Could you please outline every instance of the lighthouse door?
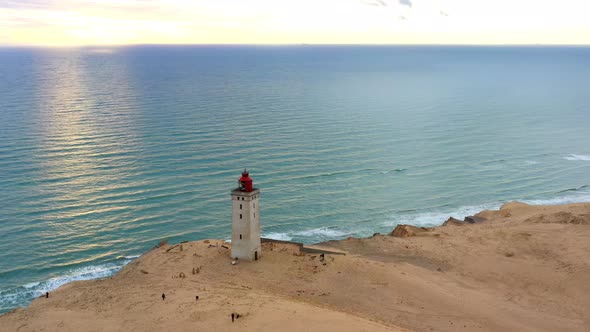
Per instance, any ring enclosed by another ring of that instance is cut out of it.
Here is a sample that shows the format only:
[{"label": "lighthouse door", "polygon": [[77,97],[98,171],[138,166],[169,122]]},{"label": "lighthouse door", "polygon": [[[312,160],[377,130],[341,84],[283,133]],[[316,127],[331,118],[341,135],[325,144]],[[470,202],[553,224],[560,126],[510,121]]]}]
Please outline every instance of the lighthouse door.
[{"label": "lighthouse door", "polygon": [[258,260],[258,253],[259,252],[255,251],[255,260]]}]

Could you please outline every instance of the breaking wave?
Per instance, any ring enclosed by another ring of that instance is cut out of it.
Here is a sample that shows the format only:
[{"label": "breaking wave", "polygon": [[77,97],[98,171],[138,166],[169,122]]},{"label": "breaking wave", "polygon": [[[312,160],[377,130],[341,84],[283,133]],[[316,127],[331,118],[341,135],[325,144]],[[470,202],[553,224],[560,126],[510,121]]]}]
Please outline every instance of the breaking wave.
[{"label": "breaking wave", "polygon": [[590,156],[588,155],[581,155],[575,154],[571,154],[568,156],[564,157],[564,159],[572,161],[590,161]]},{"label": "breaking wave", "polygon": [[[390,220],[383,223],[382,226],[390,227],[394,227],[399,224],[408,224],[421,227],[428,227],[439,226],[450,217],[458,219],[462,219],[467,216],[473,215],[484,210],[494,210],[499,209],[504,202],[495,202],[493,203],[469,206],[464,206],[452,209],[447,209],[407,214],[400,214],[395,216]],[[521,199],[517,201],[532,205],[555,205],[586,202],[590,202],[590,192],[588,184],[578,187],[564,190],[557,192],[558,196],[552,198],[532,199]],[[566,193],[566,195],[558,195]]]},{"label": "breaking wave", "polygon": [[121,260],[119,259],[132,260],[140,257],[142,255],[131,255],[125,256],[121,255],[123,256],[117,256],[116,259]]},{"label": "breaking wave", "polygon": [[91,266],[81,267],[69,270],[62,275],[43,281],[33,282],[18,286],[5,289],[0,289],[0,313],[3,313],[16,307],[26,305],[36,298],[41,296],[47,292],[53,291],[61,286],[73,281],[89,280],[109,277],[117,272],[124,266],[133,260],[126,257],[139,257],[137,256],[119,256],[126,259],[115,263],[110,263]]},{"label": "breaking wave", "polygon": [[577,203],[590,202],[590,191],[579,191],[579,189],[573,189],[577,193],[569,195],[560,197],[545,199],[536,199],[522,200],[522,202],[533,205],[555,205]]},{"label": "breaking wave", "polygon": [[262,237],[276,240],[287,241],[291,241],[293,238],[288,233],[272,232],[270,233],[262,234]]},{"label": "breaking wave", "polygon": [[382,223],[382,226],[391,228],[396,226],[399,224],[407,224],[422,227],[431,227],[440,225],[451,216],[457,219],[462,219],[467,216],[475,214],[483,210],[498,209],[501,205],[501,203],[496,203],[468,206],[464,206],[452,209],[448,209],[408,214],[402,214],[396,215],[389,220]]},{"label": "breaking wave", "polygon": [[274,232],[266,233],[262,235],[263,237],[277,240],[286,241],[294,241],[306,243],[315,243],[340,238],[351,235],[352,233],[347,232],[340,230],[333,229],[326,227],[322,227],[306,230],[301,231],[285,232]]},{"label": "breaking wave", "polygon": [[294,234],[298,236],[311,237],[321,236],[322,237],[339,237],[347,235],[348,233],[325,227],[321,227],[323,228],[317,228],[309,230],[302,231],[294,233]]}]

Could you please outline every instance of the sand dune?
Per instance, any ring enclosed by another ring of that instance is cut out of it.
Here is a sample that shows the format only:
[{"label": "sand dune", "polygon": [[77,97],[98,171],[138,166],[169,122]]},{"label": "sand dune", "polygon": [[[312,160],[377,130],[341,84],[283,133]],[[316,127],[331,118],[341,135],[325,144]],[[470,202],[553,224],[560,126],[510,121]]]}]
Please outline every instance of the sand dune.
[{"label": "sand dune", "polygon": [[[590,331],[590,204],[575,204],[559,206],[530,206],[520,203],[508,203],[498,211],[483,211],[477,215],[488,221],[468,225],[439,227],[408,237],[377,235],[370,238],[332,241],[314,246],[343,251],[346,255],[327,254],[323,262],[318,254],[300,253],[297,246],[280,243],[264,243],[262,260],[253,263],[241,262],[231,266],[230,251],[222,241],[210,240],[163,246],[151,250],[108,279],[70,283],[51,293],[49,299],[38,298],[27,309],[19,309],[0,317],[0,329],[10,331],[184,331],[201,329],[253,331],[439,331]],[[241,314],[232,324],[231,313]]]}]

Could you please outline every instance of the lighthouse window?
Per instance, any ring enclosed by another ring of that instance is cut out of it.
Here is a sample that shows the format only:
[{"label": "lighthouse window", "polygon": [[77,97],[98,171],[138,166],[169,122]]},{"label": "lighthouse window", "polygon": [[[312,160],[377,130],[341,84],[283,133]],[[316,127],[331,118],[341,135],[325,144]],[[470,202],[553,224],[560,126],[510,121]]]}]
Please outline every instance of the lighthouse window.
[{"label": "lighthouse window", "polygon": [[240,214],[240,219],[242,219],[242,214]]},{"label": "lighthouse window", "polygon": [[242,209],[242,204],[240,204],[240,209]]},{"label": "lighthouse window", "polygon": [[240,239],[242,239],[242,234],[240,234]]},{"label": "lighthouse window", "polygon": [[255,212],[253,216],[254,216],[255,219]]}]

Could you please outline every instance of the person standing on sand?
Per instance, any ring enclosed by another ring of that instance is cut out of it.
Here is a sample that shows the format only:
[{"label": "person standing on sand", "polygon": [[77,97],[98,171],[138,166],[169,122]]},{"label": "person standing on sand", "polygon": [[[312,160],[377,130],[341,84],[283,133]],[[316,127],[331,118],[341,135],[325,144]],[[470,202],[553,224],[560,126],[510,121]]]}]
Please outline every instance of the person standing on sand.
[{"label": "person standing on sand", "polygon": [[234,313],[231,314],[232,324],[234,321],[235,316]]},{"label": "person standing on sand", "polygon": [[165,300],[166,297],[164,293],[162,293],[162,300]]},{"label": "person standing on sand", "polygon": [[50,297],[49,296],[49,293],[47,291],[46,293],[46,298]]}]

